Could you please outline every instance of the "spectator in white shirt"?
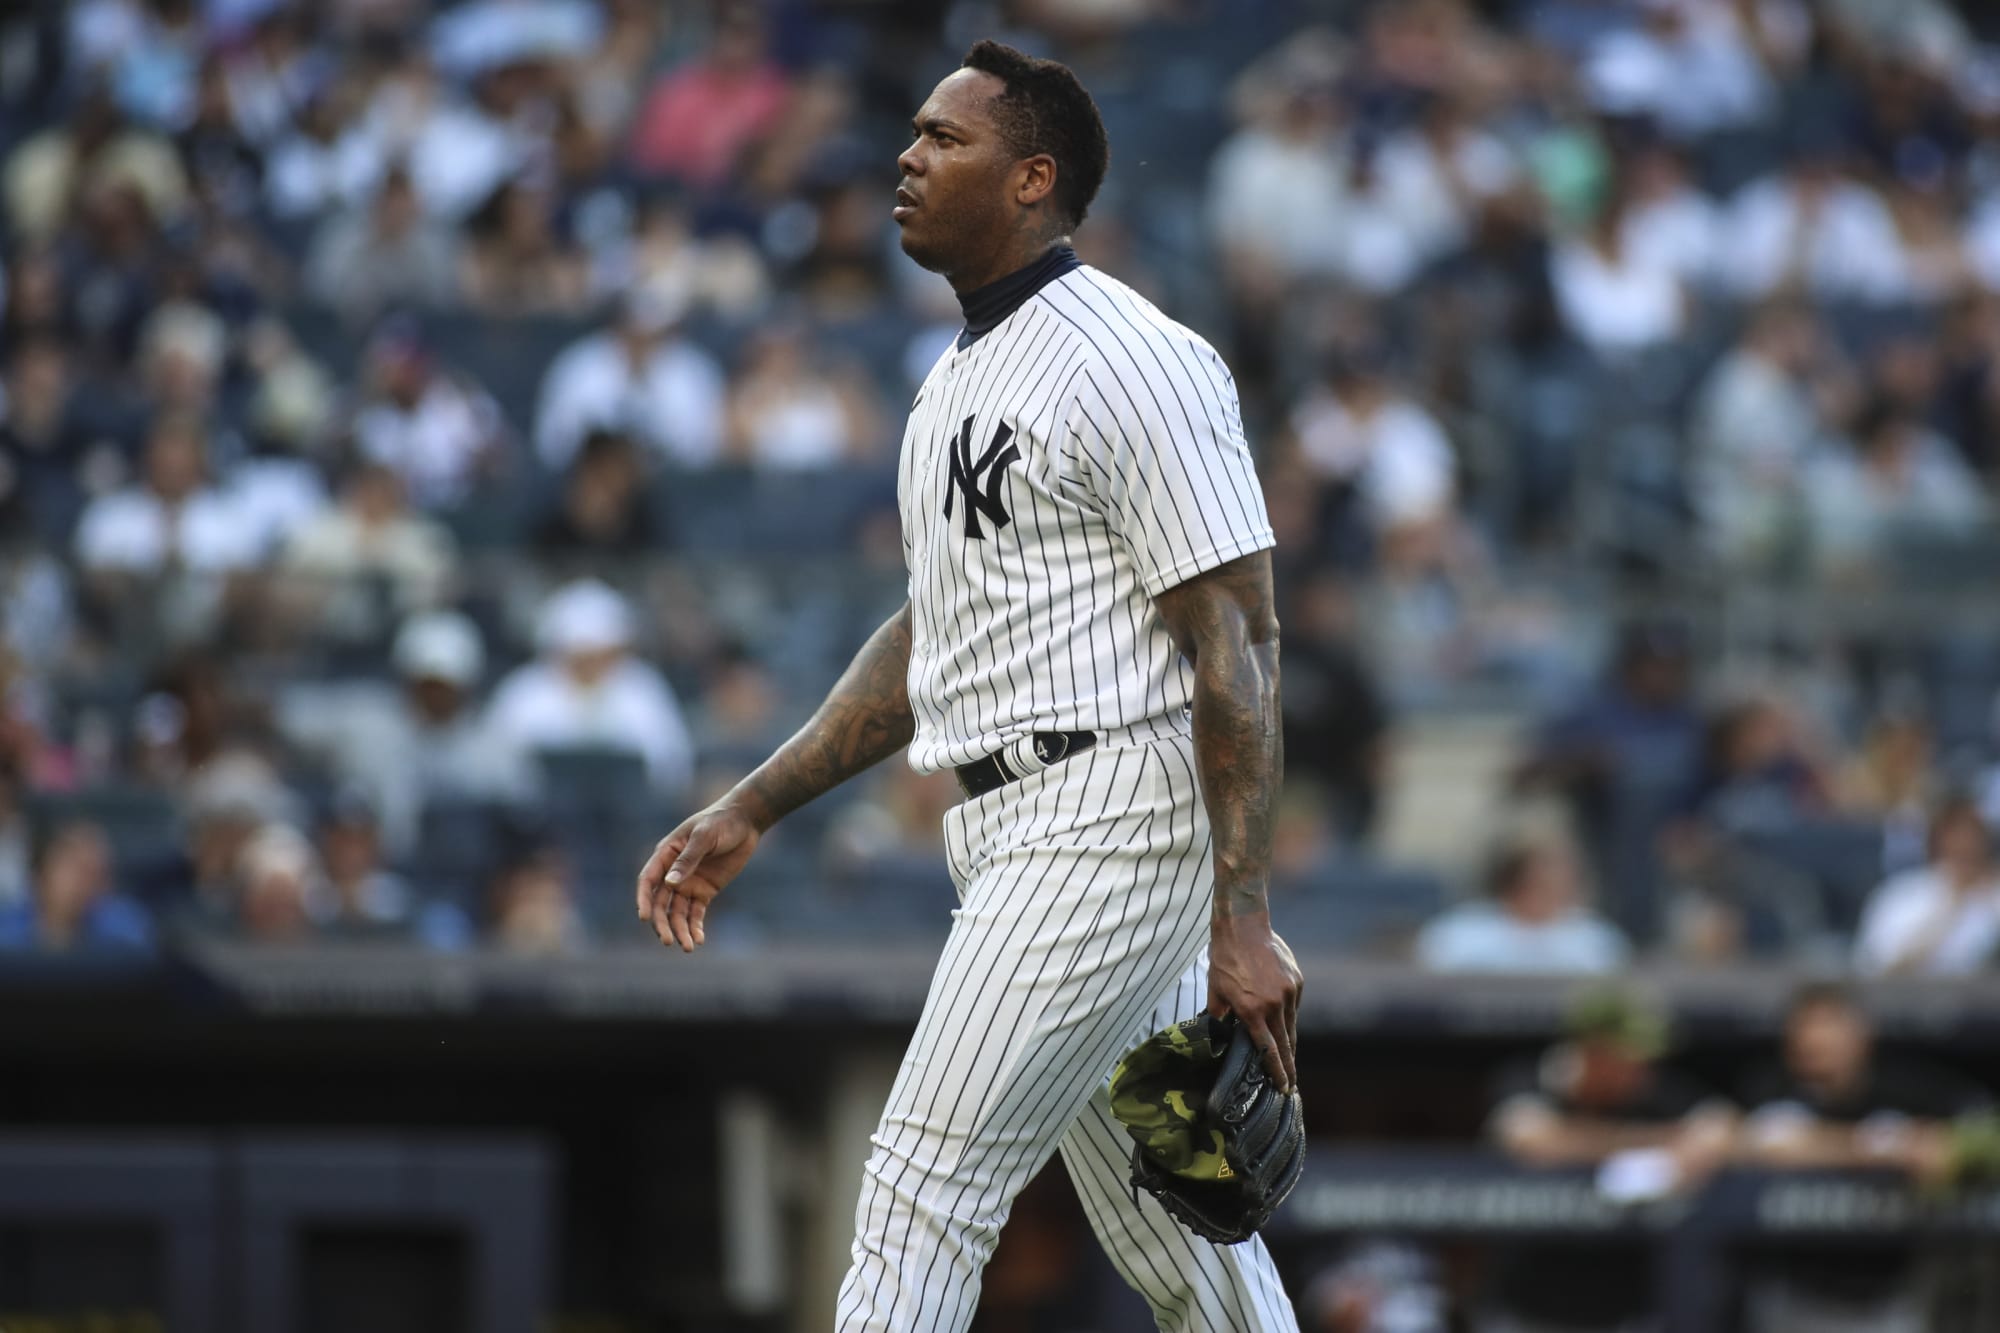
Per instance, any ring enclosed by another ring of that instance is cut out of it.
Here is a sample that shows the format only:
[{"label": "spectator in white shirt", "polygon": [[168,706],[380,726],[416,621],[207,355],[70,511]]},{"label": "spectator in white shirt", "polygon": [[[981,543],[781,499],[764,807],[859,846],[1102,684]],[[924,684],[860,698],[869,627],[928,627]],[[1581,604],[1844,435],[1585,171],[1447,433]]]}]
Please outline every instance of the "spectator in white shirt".
[{"label": "spectator in white shirt", "polygon": [[1362,348],[1335,358],[1321,386],[1309,393],[1292,413],[1291,427],[1301,458],[1328,483],[1353,487],[1384,560],[1392,565],[1427,564],[1439,559],[1455,515],[1454,457],[1449,440],[1431,413],[1393,385],[1378,349]]},{"label": "spectator in white shirt", "polygon": [[1664,144],[1652,143],[1634,147],[1619,165],[1630,204],[1624,210],[1622,244],[1641,266],[1669,271],[1687,288],[1701,290],[1716,284],[1723,236],[1720,211],[1706,194],[1691,184],[1686,163],[1678,153]]},{"label": "spectator in white shirt", "polygon": [[829,365],[808,342],[804,329],[783,325],[765,328],[756,339],[730,391],[727,413],[727,448],[734,458],[771,470],[828,467],[863,459],[882,443],[882,427],[870,386],[852,368]]},{"label": "spectator in white shirt", "polygon": [[141,483],[93,500],[82,515],[76,539],[77,562],[91,574],[156,575],[175,568],[205,573],[226,573],[251,567],[259,556],[253,534],[224,496],[206,484],[206,428],[199,419],[164,414],[153,421],[146,446]]},{"label": "spectator in white shirt", "polygon": [[304,269],[304,283],[315,300],[358,322],[393,306],[443,307],[455,300],[458,251],[456,241],[443,225],[426,217],[408,171],[399,165],[388,172],[368,204],[346,210],[326,222],[315,235]]},{"label": "spectator in white shirt", "polygon": [[1724,280],[1740,299],[1755,299],[1785,288],[1802,287],[1819,299],[1890,303],[1910,299],[1900,258],[1902,247],[1892,214],[1874,192],[1839,173],[1827,146],[1808,144],[1778,173],[1744,187],[1729,204]]},{"label": "spectator in white shirt", "polygon": [[1584,234],[1557,245],[1551,253],[1550,276],[1558,312],[1572,336],[1603,358],[1618,359],[1679,337],[1686,325],[1687,307],[1682,282],[1669,255],[1645,252],[1635,245],[1627,224],[1636,201],[1632,196],[1634,181],[1622,179],[1615,182],[1610,198]]},{"label": "spectator in white shirt", "polygon": [[537,632],[541,658],[517,669],[499,685],[488,716],[499,740],[523,755],[546,749],[596,747],[637,752],[644,760],[653,787],[666,796],[684,792],[692,777],[694,756],[691,736],[674,692],[657,670],[632,655],[633,625],[626,599],[601,582],[581,579],[557,591],[544,607]]},{"label": "spectator in white shirt", "polygon": [[2000,865],[1996,865],[1992,835],[1973,800],[1954,796],[1937,809],[1930,828],[1930,863],[1888,879],[1868,900],[1856,939],[1855,966],[1865,974],[1963,975],[1990,967],[2000,946]]},{"label": "spectator in white shirt", "polygon": [[367,360],[368,393],[353,421],[353,434],[363,457],[389,466],[403,478],[412,499],[423,509],[448,508],[466,499],[481,478],[499,465],[505,427],[498,407],[486,393],[439,368],[413,325],[394,319],[374,338]]},{"label": "spectator in white shirt", "polygon": [[308,576],[301,593],[313,604],[338,606],[347,594],[368,600],[373,590],[356,586],[363,579],[384,580],[397,611],[406,612],[438,604],[455,571],[456,552],[451,534],[441,524],[408,509],[400,476],[382,464],[363,463],[351,471],[337,507],[296,531],[285,548],[284,567],[288,572]]},{"label": "spectator in white shirt", "polygon": [[553,472],[566,468],[591,430],[609,429],[638,440],[671,465],[694,468],[712,465],[722,452],[725,377],[713,357],[677,332],[687,304],[684,297],[651,286],[628,297],[614,326],[568,346],[553,362],[542,384],[534,441],[543,464]]},{"label": "spectator in white shirt", "polygon": [[1820,334],[1808,307],[1780,301],[1756,312],[1737,347],[1718,364],[1698,393],[1694,408],[1692,436],[1696,504],[1715,551],[1732,565],[1759,565],[1778,557],[1803,521],[1804,485],[1810,453],[1824,430],[1820,404],[1808,375],[1820,353]]},{"label": "spectator in white shirt", "polygon": [[1585,906],[1579,866],[1574,853],[1560,841],[1546,834],[1519,838],[1504,845],[1492,861],[1486,877],[1487,898],[1455,906],[1425,926],[1416,940],[1415,957],[1420,965],[1434,971],[1599,974],[1616,971],[1628,960],[1630,949],[1620,932]]},{"label": "spectator in white shirt", "polygon": [[1855,430],[1853,447],[1834,447],[1816,459],[1808,477],[1806,492],[1815,557],[1833,574],[1867,574],[1899,534],[1967,534],[1991,513],[1978,481],[1951,445],[1902,406],[1885,401],[1869,406]]}]

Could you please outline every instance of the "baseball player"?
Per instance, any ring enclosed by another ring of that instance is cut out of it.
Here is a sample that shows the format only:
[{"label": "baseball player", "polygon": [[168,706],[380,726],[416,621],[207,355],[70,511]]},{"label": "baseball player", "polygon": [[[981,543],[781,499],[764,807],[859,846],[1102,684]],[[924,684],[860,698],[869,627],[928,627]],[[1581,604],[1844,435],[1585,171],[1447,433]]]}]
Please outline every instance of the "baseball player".
[{"label": "baseball player", "polygon": [[698,948],[707,911],[779,818],[904,748],[918,771],[954,770],[967,796],[944,822],[950,870],[962,902],[865,1166],[852,1266],[839,1294],[836,1333],[950,1333],[972,1322],[982,1272],[1017,1193],[1058,1149],[1101,1242],[1164,1329],[1248,1333],[1297,1327],[1262,1240],[1221,1247],[1191,1236],[1128,1184],[1132,1143],[1110,1115],[1105,1083],[1117,1060],[1157,1029],[1206,1008],[1241,1020],[1280,1089],[1294,1088],[1299,971],[1271,927],[1266,898],[1272,808],[1282,765],[1269,525],[1230,374],[1212,347],[1119,282],[1080,263],[1068,243],[1103,180],[1109,154],[1097,107],[1066,66],[981,41],[917,111],[893,212],[906,253],[953,283],[966,324],[917,393],[903,441],[898,488],[910,599],[866,644],[811,721],[732,791],[663,838],[637,878],[637,907],[665,943]]}]

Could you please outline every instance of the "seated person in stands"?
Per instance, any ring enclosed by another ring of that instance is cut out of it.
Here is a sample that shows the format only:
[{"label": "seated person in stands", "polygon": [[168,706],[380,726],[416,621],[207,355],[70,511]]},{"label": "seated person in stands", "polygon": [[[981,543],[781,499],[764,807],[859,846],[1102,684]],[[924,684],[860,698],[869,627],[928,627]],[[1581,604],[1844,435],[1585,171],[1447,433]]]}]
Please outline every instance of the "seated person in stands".
[{"label": "seated person in stands", "polygon": [[244,846],[239,857],[234,910],[228,925],[230,934],[240,941],[258,944],[289,945],[309,943],[317,932],[310,904],[321,872],[310,842],[294,828],[282,823],[269,823],[257,831]]},{"label": "seated person in stands", "polygon": [[[1911,1061],[1877,1056],[1871,1023],[1852,995],[1835,984],[1816,984],[1798,991],[1787,1011],[1782,1059],[1753,1076],[1744,1089],[1748,1113],[1740,1153],[1751,1163],[1777,1169],[1889,1168],[1920,1182],[1940,1182],[1950,1167],[1949,1121],[1990,1108],[1986,1091],[1952,1074]],[[1751,1290],[1751,1333],[1791,1333],[1795,1330],[1837,1329],[1854,1333],[1924,1333],[1930,1326],[1911,1247],[1852,1250],[1787,1261]]]},{"label": "seated person in stands", "polygon": [[692,780],[694,755],[691,735],[674,692],[662,674],[635,654],[633,617],[624,597],[600,581],[585,579],[564,586],[545,603],[536,635],[542,656],[511,673],[496,690],[487,719],[501,743],[526,756],[540,750],[596,748],[634,752],[643,760],[653,788],[664,794],[684,793]]},{"label": "seated person in stands", "polygon": [[497,736],[478,707],[478,693],[485,668],[485,651],[477,626],[458,612],[432,612],[410,618],[397,634],[390,654],[400,685],[394,692],[377,688],[338,690],[299,685],[287,691],[278,709],[281,729],[292,744],[323,758],[335,777],[358,790],[378,813],[385,851],[392,861],[416,851],[426,809],[437,803],[523,804],[534,792],[534,774],[524,757]]},{"label": "seated person in stands", "polygon": [[657,535],[653,513],[647,502],[644,467],[635,442],[626,434],[602,428],[590,430],[564,479],[562,491],[535,531],[536,554],[561,568],[587,568],[596,560],[610,564],[634,559],[656,545]]},{"label": "seated person in stands", "polygon": [[383,865],[379,822],[371,803],[358,791],[339,794],[322,816],[316,834],[322,871],[308,905],[321,930],[330,937],[390,942],[416,942],[432,948],[453,949],[469,946],[473,929],[463,913],[448,904],[424,901],[409,882]]},{"label": "seated person in stands", "polygon": [[29,898],[0,910],[0,949],[29,949],[50,952],[115,950],[150,951],[155,940],[151,918],[138,902],[114,890],[110,847],[102,830],[92,823],[78,821],[56,827],[33,855]]},{"label": "seated person in stands", "polygon": [[1415,957],[1421,965],[1432,970],[1528,973],[1608,973],[1623,966],[1631,952],[1623,935],[1586,905],[1579,860],[1562,839],[1546,834],[1518,835],[1504,843],[1490,860],[1485,879],[1485,897],[1455,906],[1426,925],[1416,940]]},{"label": "seated person in stands", "polygon": [[555,844],[538,838],[520,839],[488,888],[489,944],[512,953],[542,955],[577,952],[588,945],[588,936],[577,906],[569,865]]},{"label": "seated person in stands", "polygon": [[1933,816],[1928,842],[1928,863],[1890,878],[1868,899],[1857,934],[1854,965],[1865,974],[1960,975],[1991,967],[2000,948],[2000,864],[1996,864],[1992,832],[1985,825],[1976,804],[1962,795],[1944,799]]},{"label": "seated person in stands", "polygon": [[[1568,1019],[1566,1038],[1538,1057],[1503,1073],[1488,1132],[1510,1157],[1533,1168],[1582,1167],[1597,1169],[1599,1184],[1627,1198],[1694,1188],[1729,1157],[1737,1126],[1732,1106],[1660,1060],[1666,1043],[1664,1021],[1631,996],[1603,991],[1581,1000]],[[1647,1250],[1639,1243],[1584,1241],[1535,1243],[1507,1247],[1497,1259],[1487,1310],[1475,1326],[1482,1333],[1623,1333],[1652,1327],[1655,1283]]]}]

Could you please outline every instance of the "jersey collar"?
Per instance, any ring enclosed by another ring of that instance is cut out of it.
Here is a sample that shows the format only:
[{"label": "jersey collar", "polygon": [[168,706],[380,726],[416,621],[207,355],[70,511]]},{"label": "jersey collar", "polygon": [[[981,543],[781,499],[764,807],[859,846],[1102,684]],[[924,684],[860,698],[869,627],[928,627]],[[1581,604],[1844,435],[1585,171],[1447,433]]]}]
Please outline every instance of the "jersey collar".
[{"label": "jersey collar", "polygon": [[993,282],[959,296],[965,319],[965,327],[957,339],[956,348],[962,351],[994,328],[1048,283],[1082,265],[1072,247],[1060,245],[1052,248],[1034,262]]}]

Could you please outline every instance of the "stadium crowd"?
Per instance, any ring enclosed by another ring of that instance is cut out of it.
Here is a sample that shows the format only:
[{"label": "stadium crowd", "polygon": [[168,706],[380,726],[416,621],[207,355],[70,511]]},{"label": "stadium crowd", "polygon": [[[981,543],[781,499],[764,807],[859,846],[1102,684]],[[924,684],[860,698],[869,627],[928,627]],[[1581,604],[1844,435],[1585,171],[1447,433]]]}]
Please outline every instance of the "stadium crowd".
[{"label": "stadium crowd", "polygon": [[[1115,163],[1079,250],[1211,336],[1237,373],[1280,539],[1289,792],[1279,830],[1280,918],[1308,945],[1409,950],[1427,967],[1609,971],[1636,954],[1843,960],[1868,973],[1987,968],[2000,944],[2000,637],[1989,601],[2000,560],[2000,51],[1940,0],[1637,0],[869,5],[601,0],[84,0],[8,11],[0,33],[0,945],[146,950],[184,931],[265,940],[401,937],[437,948],[579,949],[618,920],[637,849],[796,722],[903,588],[892,479],[902,404],[957,326],[950,289],[899,255],[887,206],[909,110],[971,36],[994,33],[1073,61],[1104,107]],[[952,786],[895,767],[780,833],[717,939],[943,930],[937,815]],[[1372,854],[1402,719],[1471,703],[1540,716],[1509,779],[1507,834],[1470,898]],[[1754,624],[1731,609],[1759,596],[1785,613]]]}]

